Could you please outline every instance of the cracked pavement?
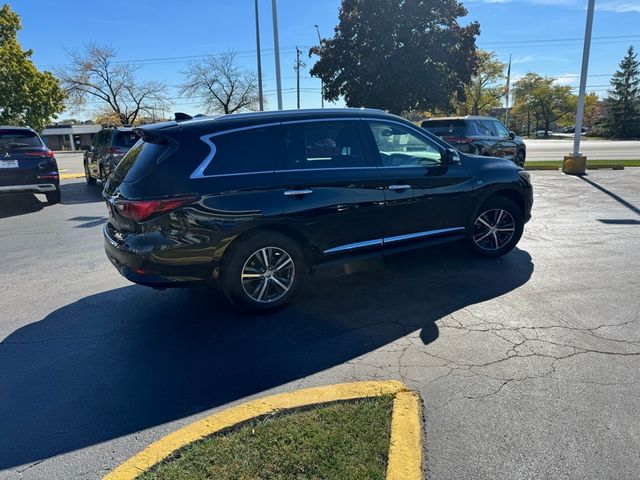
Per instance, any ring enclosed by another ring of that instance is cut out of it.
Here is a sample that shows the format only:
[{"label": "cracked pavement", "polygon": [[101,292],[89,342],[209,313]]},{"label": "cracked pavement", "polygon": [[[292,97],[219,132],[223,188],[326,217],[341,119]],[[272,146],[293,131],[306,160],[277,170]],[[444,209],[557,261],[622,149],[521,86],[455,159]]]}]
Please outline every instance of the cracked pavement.
[{"label": "cracked pavement", "polygon": [[588,181],[554,172],[534,172],[535,201],[532,219],[517,250],[499,260],[476,259],[460,243],[347,267],[349,277],[338,271],[322,271],[309,278],[304,292],[291,308],[272,316],[248,319],[239,316],[210,291],[155,291],[129,284],[116,273],[102,253],[101,226],[106,212],[97,192],[78,182],[64,182],[63,205],[43,208],[30,197],[11,204],[0,199],[0,479],[96,479],[149,443],[185,424],[219,409],[260,395],[315,385],[366,379],[399,379],[421,393],[424,403],[426,475],[434,479],[530,479],[639,478],[640,453],[640,169],[590,172]]}]

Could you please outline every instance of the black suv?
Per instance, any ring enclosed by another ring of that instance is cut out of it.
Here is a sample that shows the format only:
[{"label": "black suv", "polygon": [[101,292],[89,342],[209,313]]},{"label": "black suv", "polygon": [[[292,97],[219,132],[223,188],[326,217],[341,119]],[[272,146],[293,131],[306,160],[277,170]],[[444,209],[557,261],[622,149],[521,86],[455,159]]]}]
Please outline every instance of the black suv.
[{"label": "black suv", "polygon": [[104,186],[110,218],[104,228],[106,254],[122,275],[134,282],[158,288],[216,282],[234,304],[250,311],[269,311],[288,303],[300,288],[306,271],[318,263],[394,252],[465,238],[480,255],[501,256],[515,247],[530,216],[533,198],[529,174],[509,161],[460,154],[444,142],[404,119],[375,110],[342,109],[338,110],[305,110],[242,114],[164,123],[135,129],[141,140],[127,153]]},{"label": "black suv", "polygon": [[0,126],[0,194],[41,193],[46,195],[48,203],[53,204],[61,202],[58,166],[53,152],[48,149],[34,130],[27,127]]},{"label": "black suv", "polygon": [[523,166],[526,158],[526,146],[523,140],[513,132],[508,130],[500,121],[493,117],[477,116],[468,116],[464,117],[434,118],[423,121],[421,127],[441,138],[462,152],[472,154],[509,159],[519,166]]},{"label": "black suv", "polygon": [[97,180],[105,181],[109,175],[132,146],[136,143],[139,138],[135,133],[131,127],[110,127],[100,130],[93,139],[92,145],[85,148],[84,161],[84,166],[85,178],[88,184],[95,184]]}]

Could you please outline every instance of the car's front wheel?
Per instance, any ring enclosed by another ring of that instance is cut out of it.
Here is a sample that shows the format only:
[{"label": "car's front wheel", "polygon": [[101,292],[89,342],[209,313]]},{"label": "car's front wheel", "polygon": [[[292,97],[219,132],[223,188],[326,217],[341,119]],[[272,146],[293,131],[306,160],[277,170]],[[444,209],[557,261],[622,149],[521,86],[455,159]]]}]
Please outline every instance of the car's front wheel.
[{"label": "car's front wheel", "polygon": [[521,166],[519,167],[524,167],[525,159],[525,152],[522,150],[521,150],[517,153],[515,161],[516,165]]},{"label": "car's front wheel", "polygon": [[306,271],[304,256],[300,247],[293,239],[276,232],[264,231],[244,239],[238,240],[236,244],[232,245],[223,260],[220,275],[220,282],[222,290],[229,300],[242,310],[260,313],[265,313],[279,309],[291,301],[301,287]]},{"label": "car's front wheel", "polygon": [[496,257],[504,255],[512,250],[517,244],[522,236],[524,225],[524,217],[522,211],[513,201],[503,197],[493,197],[485,202],[474,219],[469,230],[469,241],[473,249],[478,253],[484,256]]},{"label": "car's front wheel", "polygon": [[95,178],[91,176],[87,163],[84,163],[84,171],[86,183],[89,185],[93,185],[97,182]]}]

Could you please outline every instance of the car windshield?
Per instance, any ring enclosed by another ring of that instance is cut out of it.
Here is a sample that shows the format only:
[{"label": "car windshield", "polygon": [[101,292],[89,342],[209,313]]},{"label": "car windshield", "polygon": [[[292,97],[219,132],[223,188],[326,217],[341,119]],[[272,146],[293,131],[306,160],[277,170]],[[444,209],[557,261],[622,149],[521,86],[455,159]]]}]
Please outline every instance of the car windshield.
[{"label": "car windshield", "polygon": [[0,129],[0,148],[5,149],[32,147],[42,147],[42,143],[36,133],[28,130],[20,130]]},{"label": "car windshield", "polygon": [[439,120],[434,121],[427,121],[422,124],[423,128],[437,136],[443,136],[462,137],[465,135],[466,125],[464,121]]}]

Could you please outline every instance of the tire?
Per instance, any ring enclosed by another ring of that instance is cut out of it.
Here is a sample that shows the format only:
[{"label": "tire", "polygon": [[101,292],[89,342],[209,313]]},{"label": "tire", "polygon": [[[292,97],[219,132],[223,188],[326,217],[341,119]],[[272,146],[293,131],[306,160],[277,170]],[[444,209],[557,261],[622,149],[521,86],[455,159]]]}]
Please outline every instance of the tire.
[{"label": "tire", "polygon": [[61,199],[61,194],[59,189],[54,191],[45,193],[47,200],[48,204],[51,205],[60,203]]},{"label": "tire", "polygon": [[96,179],[90,175],[90,173],[88,169],[88,166],[85,162],[84,167],[85,178],[87,185],[95,185],[96,183]]},{"label": "tire", "polygon": [[522,167],[524,167],[525,159],[525,153],[523,150],[519,150],[516,156],[514,163],[519,166]]},{"label": "tire", "polygon": [[102,165],[100,165],[99,168],[99,178],[102,183],[106,182],[105,174],[104,173],[104,169]]},{"label": "tire", "polygon": [[[255,313],[267,313],[280,309],[290,302],[300,290],[306,271],[304,255],[298,243],[289,237],[276,232],[262,231],[233,243],[223,259],[220,275],[220,287],[224,294],[235,306],[244,311]],[[266,267],[264,258],[265,254],[267,258]]]},{"label": "tire", "polygon": [[522,236],[524,225],[523,211],[512,201],[504,197],[496,196],[488,199],[482,206],[472,221],[469,228],[469,243],[474,251],[481,256],[492,257],[498,257],[509,253],[517,244]]}]

